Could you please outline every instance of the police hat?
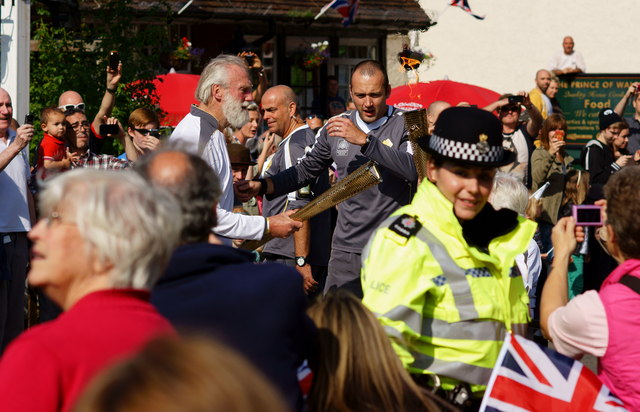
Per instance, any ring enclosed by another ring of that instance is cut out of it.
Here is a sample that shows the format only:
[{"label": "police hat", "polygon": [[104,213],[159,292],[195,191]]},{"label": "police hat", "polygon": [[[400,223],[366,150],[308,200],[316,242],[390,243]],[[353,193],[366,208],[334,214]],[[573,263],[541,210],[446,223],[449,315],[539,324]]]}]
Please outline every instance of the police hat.
[{"label": "police hat", "polygon": [[502,126],[500,121],[491,113],[482,109],[471,107],[452,107],[443,111],[438,118],[432,135],[422,137],[417,141],[421,148],[432,155],[455,162],[478,166],[498,167],[514,162],[516,157],[514,153],[503,148]]}]

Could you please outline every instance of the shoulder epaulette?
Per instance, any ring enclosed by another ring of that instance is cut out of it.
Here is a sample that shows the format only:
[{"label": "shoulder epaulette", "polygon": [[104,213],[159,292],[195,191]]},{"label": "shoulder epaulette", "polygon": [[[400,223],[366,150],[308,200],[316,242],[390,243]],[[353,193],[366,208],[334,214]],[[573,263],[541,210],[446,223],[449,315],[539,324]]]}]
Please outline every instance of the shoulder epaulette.
[{"label": "shoulder epaulette", "polygon": [[389,227],[389,229],[399,235],[408,239],[416,234],[422,226],[420,222],[413,216],[407,214],[403,214],[393,221]]}]

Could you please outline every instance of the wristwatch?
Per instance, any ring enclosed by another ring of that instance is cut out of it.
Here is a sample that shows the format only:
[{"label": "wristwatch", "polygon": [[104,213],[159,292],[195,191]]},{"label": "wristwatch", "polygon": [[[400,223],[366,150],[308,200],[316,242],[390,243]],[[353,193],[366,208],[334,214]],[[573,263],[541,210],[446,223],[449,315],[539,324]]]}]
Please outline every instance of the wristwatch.
[{"label": "wristwatch", "polygon": [[301,267],[305,266],[307,262],[306,261],[306,256],[296,256],[295,259],[296,266]]}]

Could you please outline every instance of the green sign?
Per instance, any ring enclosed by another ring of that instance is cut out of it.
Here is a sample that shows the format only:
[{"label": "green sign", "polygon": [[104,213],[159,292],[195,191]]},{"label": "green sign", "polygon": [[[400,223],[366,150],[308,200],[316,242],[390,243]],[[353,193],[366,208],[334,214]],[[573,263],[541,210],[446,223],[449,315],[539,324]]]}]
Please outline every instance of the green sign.
[{"label": "green sign", "polygon": [[[560,87],[556,97],[562,109],[568,125],[567,144],[584,144],[598,133],[598,114],[604,107],[614,108],[632,83],[640,81],[640,75],[594,74],[582,74],[575,76],[562,76],[560,80]],[[632,116],[634,111],[630,101],[625,110],[625,116]]]}]

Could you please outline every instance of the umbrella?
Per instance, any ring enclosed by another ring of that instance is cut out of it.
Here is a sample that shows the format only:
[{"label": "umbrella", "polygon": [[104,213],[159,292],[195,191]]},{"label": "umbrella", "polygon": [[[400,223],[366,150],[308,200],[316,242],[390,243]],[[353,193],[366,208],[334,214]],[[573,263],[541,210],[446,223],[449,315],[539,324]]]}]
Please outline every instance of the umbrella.
[{"label": "umbrella", "polygon": [[171,73],[164,75],[160,75],[155,78],[153,82],[160,100],[160,108],[167,113],[163,118],[161,122],[163,126],[176,126],[189,111],[191,104],[197,103],[194,95],[200,76],[196,75],[175,73]]},{"label": "umbrella", "polygon": [[445,101],[454,106],[462,102],[466,102],[472,105],[476,105],[481,108],[497,100],[500,95],[494,91],[477,86],[448,80],[439,80],[426,83],[417,83],[396,87],[392,89],[390,96],[387,100],[387,104],[406,110],[414,110],[422,108],[427,108],[433,101]]}]

